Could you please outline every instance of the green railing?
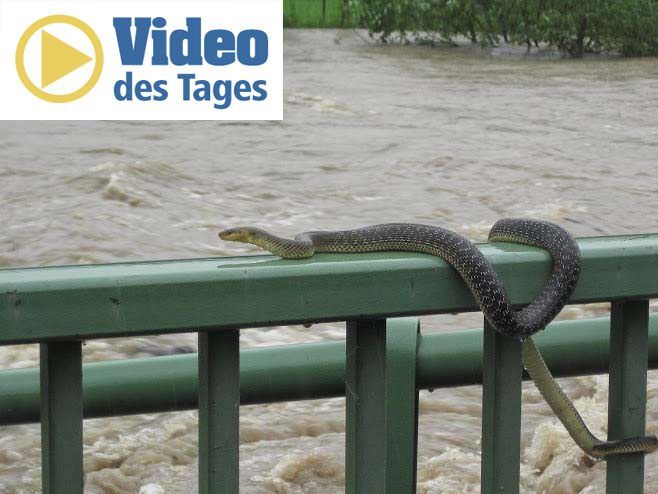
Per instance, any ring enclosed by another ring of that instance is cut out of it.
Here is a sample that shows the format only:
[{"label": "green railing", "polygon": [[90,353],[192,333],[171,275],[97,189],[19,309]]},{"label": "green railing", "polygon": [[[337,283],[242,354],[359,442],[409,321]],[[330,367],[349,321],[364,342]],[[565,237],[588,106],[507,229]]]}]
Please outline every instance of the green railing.
[{"label": "green railing", "polygon": [[[431,256],[391,253],[364,255],[320,255],[305,261],[282,261],[270,256],[67,267],[0,270],[0,344],[41,343],[40,369],[0,371],[0,424],[42,421],[43,493],[82,493],[82,418],[199,407],[199,492],[238,493],[239,404],[256,403],[346,395],[346,493],[403,493],[415,490],[418,389],[483,382],[482,493],[518,493],[520,452],[521,380],[520,344],[489,329],[420,335],[417,319],[402,316],[478,310],[470,294],[450,266]],[[658,318],[649,314],[648,299],[658,296],[658,235],[580,239],[584,270],[570,303],[613,301],[611,318],[557,323],[535,338],[556,376],[610,371],[609,438],[644,435],[647,366],[658,367]],[[199,331],[199,354],[92,364],[81,366],[81,341],[90,338]],[[543,251],[516,245],[479,246],[503,280],[515,305],[528,303],[539,290],[550,268],[550,259]],[[239,328],[319,321],[347,321],[347,342],[289,346],[239,351]],[[642,493],[644,456],[630,455],[608,461],[608,493]]]}]

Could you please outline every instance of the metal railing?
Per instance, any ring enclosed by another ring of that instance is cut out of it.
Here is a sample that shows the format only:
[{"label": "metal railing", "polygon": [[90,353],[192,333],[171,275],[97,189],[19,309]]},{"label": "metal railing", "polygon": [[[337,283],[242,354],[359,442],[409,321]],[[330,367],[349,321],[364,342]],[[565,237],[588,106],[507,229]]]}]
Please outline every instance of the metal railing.
[{"label": "metal railing", "polygon": [[[199,407],[199,489],[201,493],[238,493],[239,404],[346,395],[346,493],[403,493],[415,490],[418,389],[483,382],[482,493],[518,493],[522,370],[519,343],[501,336],[485,325],[484,330],[422,335],[416,319],[403,316],[478,310],[473,298],[453,270],[439,259],[418,254],[385,253],[354,255],[319,255],[303,261],[284,261],[268,256],[66,267],[0,270],[0,344],[41,343],[40,371],[29,369],[0,371],[0,424],[41,420],[43,493],[82,493],[82,418]],[[556,376],[610,371],[609,438],[644,435],[647,366],[658,367],[658,320],[648,312],[648,299],[658,296],[658,235],[579,239],[584,262],[580,281],[569,303],[612,301],[611,319],[557,323],[535,338]],[[90,338],[199,331],[199,355],[89,364],[81,368],[81,341]],[[547,253],[520,245],[484,244],[479,246],[502,278],[515,305],[528,303],[540,288],[551,266]],[[319,321],[347,321],[347,342],[238,351],[239,328]],[[608,460],[607,489],[608,493],[642,493],[644,456],[628,455]]]}]

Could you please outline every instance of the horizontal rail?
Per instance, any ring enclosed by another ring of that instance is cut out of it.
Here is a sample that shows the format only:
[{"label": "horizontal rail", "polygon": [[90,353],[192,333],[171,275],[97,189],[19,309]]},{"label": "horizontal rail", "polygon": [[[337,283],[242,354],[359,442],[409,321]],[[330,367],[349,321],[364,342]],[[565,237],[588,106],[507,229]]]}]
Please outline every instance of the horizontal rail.
[{"label": "horizontal rail", "polygon": [[[0,344],[33,343],[53,339],[87,339],[100,337],[265,326],[283,324],[375,318],[477,310],[474,299],[455,271],[439,259],[428,255],[404,253],[377,253],[373,254],[318,255],[306,260],[283,260],[270,256],[261,256],[103,265],[0,270]],[[578,240],[583,256],[581,278],[570,302],[575,303],[658,297],[658,234],[616,237],[586,238]],[[499,273],[514,304],[528,303],[539,291],[550,269],[550,258],[543,250],[516,244],[495,243],[478,246]]]},{"label": "horizontal rail", "polygon": [[[91,363],[83,366],[84,414],[86,418],[191,409],[197,408],[198,378],[198,360],[196,354]],[[345,342],[320,343],[247,349],[240,352],[240,401],[242,405],[345,396]],[[610,338],[610,318],[594,318],[575,321],[556,322],[534,337],[551,370],[558,377],[591,374],[607,373]],[[418,387],[428,389],[482,383],[482,329],[423,334],[419,338],[416,375]],[[0,424],[39,422],[39,369],[0,370]],[[658,368],[658,314],[651,314],[649,331],[649,368]]]}]

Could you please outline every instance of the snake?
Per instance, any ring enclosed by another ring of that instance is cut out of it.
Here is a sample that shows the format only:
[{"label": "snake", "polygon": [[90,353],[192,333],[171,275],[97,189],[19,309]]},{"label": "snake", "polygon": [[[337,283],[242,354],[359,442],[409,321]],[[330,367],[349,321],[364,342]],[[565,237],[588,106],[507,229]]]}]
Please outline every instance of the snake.
[{"label": "snake", "polygon": [[551,271],[538,296],[529,304],[519,309],[515,309],[500,278],[482,253],[471,241],[456,232],[436,226],[410,223],[388,223],[341,231],[311,231],[300,233],[292,239],[277,236],[265,230],[249,226],[228,228],[218,234],[222,240],[252,244],[284,259],[305,259],[320,253],[366,253],[388,251],[414,252],[432,255],[440,258],[454,268],[466,284],[490,325],[499,333],[520,341],[523,365],[549,406],[578,446],[589,456],[598,460],[605,460],[613,455],[637,453],[650,453],[658,449],[658,438],[652,435],[607,441],[600,440],[590,431],[574,405],[555,380],[532,339],[532,335],[545,328],[563,308],[574,291],[580,274],[581,256],[577,241],[563,228],[549,221],[525,218],[503,218],[493,225],[488,236],[489,242],[509,242],[527,245],[547,250],[552,260]]}]

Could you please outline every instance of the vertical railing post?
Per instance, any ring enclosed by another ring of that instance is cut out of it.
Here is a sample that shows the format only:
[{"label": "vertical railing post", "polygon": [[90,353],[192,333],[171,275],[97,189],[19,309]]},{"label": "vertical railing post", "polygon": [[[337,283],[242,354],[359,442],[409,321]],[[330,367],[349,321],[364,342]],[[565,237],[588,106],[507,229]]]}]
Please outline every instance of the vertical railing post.
[{"label": "vertical railing post", "polygon": [[[611,317],[609,386],[608,419],[608,439],[612,440],[645,435],[646,397],[648,357],[648,331],[649,309],[648,300],[637,301],[617,302],[612,304]],[[627,454],[610,457],[607,463],[607,494],[642,494],[644,484],[644,454]]]},{"label": "vertical railing post", "polygon": [[240,394],[239,365],[239,330],[218,330],[199,333],[199,494],[237,494],[239,490],[239,416]]},{"label": "vertical railing post", "polygon": [[382,319],[349,321],[347,323],[346,350],[346,375],[345,379],[346,403],[346,467],[345,490],[346,494],[385,493],[386,460],[385,455],[385,361],[386,335],[386,320]]},{"label": "vertical railing post", "polygon": [[82,440],[83,428],[82,373],[82,364],[81,343],[77,341],[40,343],[41,426],[42,462],[42,494],[83,494],[83,445]]},{"label": "vertical railing post", "polygon": [[419,324],[416,318],[385,319],[347,321],[346,387],[346,493],[409,494],[415,493],[417,449],[418,393],[416,385],[416,365]]},{"label": "vertical railing post", "polygon": [[415,318],[387,319],[386,342],[385,368],[386,390],[385,388],[386,466],[385,494],[412,494],[416,492],[417,448],[418,414],[418,389],[416,385],[416,366],[419,331],[419,320]]},{"label": "vertical railing post", "polygon": [[327,15],[327,0],[321,0],[322,2],[321,10],[322,14],[322,25],[324,26],[326,25]]},{"label": "vertical railing post", "polygon": [[483,394],[481,460],[481,494],[513,494],[519,492],[520,466],[521,387],[522,375],[521,342],[500,334],[485,320],[483,340]]}]

